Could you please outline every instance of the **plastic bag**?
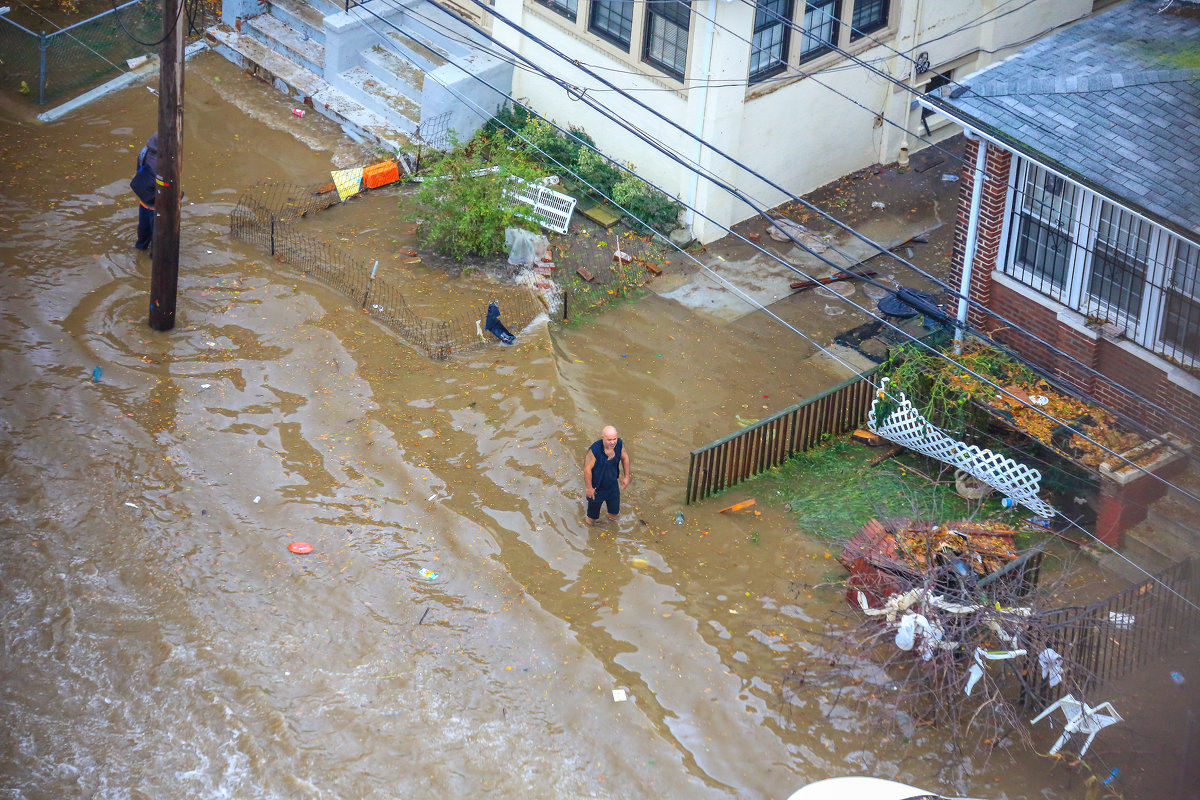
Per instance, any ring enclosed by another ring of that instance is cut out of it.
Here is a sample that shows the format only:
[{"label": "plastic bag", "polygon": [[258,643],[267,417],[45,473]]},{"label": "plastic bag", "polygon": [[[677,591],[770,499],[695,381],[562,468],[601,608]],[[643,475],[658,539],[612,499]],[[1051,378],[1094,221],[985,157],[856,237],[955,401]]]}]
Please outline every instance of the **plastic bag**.
[{"label": "plastic bag", "polygon": [[549,243],[547,237],[532,231],[515,228],[505,228],[505,245],[508,251],[508,264],[515,266],[531,266],[539,261],[549,253]]},{"label": "plastic bag", "polygon": [[914,645],[916,630],[916,615],[910,613],[904,616],[899,623],[895,639],[896,646],[901,649],[907,651],[912,649]]}]

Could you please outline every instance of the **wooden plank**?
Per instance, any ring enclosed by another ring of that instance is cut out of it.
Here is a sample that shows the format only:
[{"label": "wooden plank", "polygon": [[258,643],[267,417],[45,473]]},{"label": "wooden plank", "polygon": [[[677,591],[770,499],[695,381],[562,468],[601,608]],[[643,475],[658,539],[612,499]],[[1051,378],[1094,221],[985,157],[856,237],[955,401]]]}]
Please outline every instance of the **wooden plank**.
[{"label": "wooden plank", "polygon": [[789,287],[798,293],[808,289],[843,281],[851,281],[873,276],[877,274],[876,270],[870,269],[856,272],[847,271],[824,277],[813,280],[808,280],[792,282]]},{"label": "wooden plank", "polygon": [[650,262],[646,262],[645,267],[650,273],[657,277],[663,274],[663,269],[656,264]]},{"label": "wooden plank", "polygon": [[576,269],[576,273],[587,282],[593,281],[595,276],[588,270],[584,267],[581,266]]}]

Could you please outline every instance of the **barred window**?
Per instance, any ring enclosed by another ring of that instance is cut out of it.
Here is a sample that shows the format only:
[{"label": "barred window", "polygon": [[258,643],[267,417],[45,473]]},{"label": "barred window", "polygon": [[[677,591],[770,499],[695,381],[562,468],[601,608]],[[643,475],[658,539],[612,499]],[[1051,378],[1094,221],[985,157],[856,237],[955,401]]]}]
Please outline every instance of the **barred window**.
[{"label": "barred window", "polygon": [[814,58],[831,50],[837,46],[841,12],[841,0],[809,0],[806,5],[801,36],[800,57],[801,62]]},{"label": "barred window", "polygon": [[1200,359],[1200,247],[1179,240],[1172,266],[1171,275],[1167,288],[1160,338],[1169,350],[1170,355],[1192,359]]},{"label": "barred window", "polygon": [[573,22],[577,20],[578,4],[578,0],[535,0],[539,3],[555,11]]},{"label": "barred window", "polygon": [[676,78],[683,79],[686,63],[689,25],[691,12],[690,0],[646,0],[646,29],[643,56],[645,60],[659,67]]},{"label": "barred window", "polygon": [[1076,194],[1075,185],[1037,166],[1025,164],[1024,179],[1018,184],[1021,189],[1019,202],[1014,205],[1016,232],[1013,251],[1013,267],[1024,282],[1056,298],[1061,298],[1066,282],[1072,254],[1072,233],[1076,211]]},{"label": "barred window", "polygon": [[866,35],[885,27],[888,22],[890,0],[855,0],[851,23],[852,30],[850,36],[850,41],[855,41]]},{"label": "barred window", "polygon": [[594,33],[620,46],[628,52],[632,33],[634,0],[590,0],[589,30]]},{"label": "barred window", "polygon": [[1093,252],[1092,269],[1088,290],[1094,300],[1125,315],[1135,322],[1139,317],[1146,276],[1147,262],[1153,228],[1149,223],[1104,201],[1101,210]]},{"label": "barred window", "polygon": [[749,80],[753,83],[785,70],[787,65],[789,37],[789,24],[793,11],[793,0],[758,0],[756,10],[750,60]]}]

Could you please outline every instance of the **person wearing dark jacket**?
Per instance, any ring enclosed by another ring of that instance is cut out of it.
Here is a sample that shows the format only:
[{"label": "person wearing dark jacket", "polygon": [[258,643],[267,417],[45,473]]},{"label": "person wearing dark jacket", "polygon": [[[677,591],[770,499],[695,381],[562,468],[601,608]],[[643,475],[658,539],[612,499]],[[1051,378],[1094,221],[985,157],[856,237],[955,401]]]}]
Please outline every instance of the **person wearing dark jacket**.
[{"label": "person wearing dark jacket", "polygon": [[138,197],[139,211],[136,248],[140,250],[147,250],[152,244],[154,220],[154,201],[157,169],[158,135],[156,131],[149,138],[146,144],[139,153],[137,159],[137,171],[130,186]]}]

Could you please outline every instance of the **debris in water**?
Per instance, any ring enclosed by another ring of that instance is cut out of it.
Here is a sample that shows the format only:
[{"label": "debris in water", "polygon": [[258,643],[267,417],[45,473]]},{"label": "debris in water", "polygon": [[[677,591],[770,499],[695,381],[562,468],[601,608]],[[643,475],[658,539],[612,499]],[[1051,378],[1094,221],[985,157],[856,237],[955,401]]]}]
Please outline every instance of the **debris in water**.
[{"label": "debris in water", "polygon": [[419,575],[426,581],[433,581],[437,579],[440,574],[427,568],[423,568],[419,571]]},{"label": "debris in water", "polygon": [[313,546],[306,542],[296,541],[288,544],[288,550],[293,553],[298,554],[310,554],[313,550]]},{"label": "debris in water", "polygon": [[99,382],[102,372],[102,368],[96,365],[93,369],[91,374],[92,382]]},{"label": "debris in water", "polygon": [[612,689],[612,694],[614,702],[623,702],[627,700],[627,695],[625,689]]}]

